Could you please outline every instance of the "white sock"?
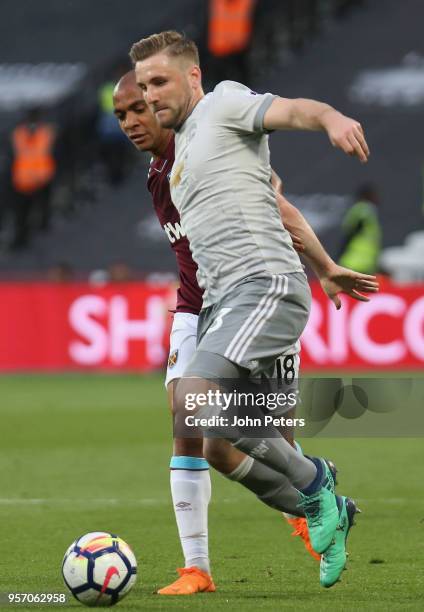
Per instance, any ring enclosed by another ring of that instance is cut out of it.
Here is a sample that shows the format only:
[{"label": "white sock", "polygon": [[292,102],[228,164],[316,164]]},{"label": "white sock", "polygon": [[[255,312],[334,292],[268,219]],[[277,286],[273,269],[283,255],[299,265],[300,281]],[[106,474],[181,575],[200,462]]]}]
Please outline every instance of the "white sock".
[{"label": "white sock", "polygon": [[[194,566],[210,574],[210,566],[208,548],[208,507],[211,496],[211,481],[207,462],[203,459],[187,457],[173,457],[171,464],[170,483],[175,515],[180,539],[185,561],[185,568]],[[184,467],[175,469],[176,464],[188,467],[194,461],[185,461],[194,459],[198,460],[193,464],[204,465],[199,469],[184,469]]]}]

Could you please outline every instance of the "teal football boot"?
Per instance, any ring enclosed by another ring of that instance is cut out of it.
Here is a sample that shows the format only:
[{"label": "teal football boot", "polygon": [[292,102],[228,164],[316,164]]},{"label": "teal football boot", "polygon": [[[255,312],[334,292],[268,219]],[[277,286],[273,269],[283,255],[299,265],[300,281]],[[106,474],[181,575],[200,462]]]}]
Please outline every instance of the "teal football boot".
[{"label": "teal football boot", "polygon": [[352,499],[339,495],[337,499],[339,507],[339,520],[334,537],[330,545],[321,557],[320,566],[320,582],[321,586],[328,588],[334,585],[339,579],[345,567],[347,555],[346,550],[346,541],[350,530],[354,524],[354,518],[355,514],[360,512],[355,503]]},{"label": "teal football boot", "polygon": [[320,489],[316,492],[309,495],[299,492],[300,496],[300,502],[297,506],[304,511],[307,522],[311,544],[313,549],[320,554],[326,551],[333,539],[339,520],[339,511],[334,490],[334,483],[330,468],[324,460],[319,459],[323,472],[323,478]]}]

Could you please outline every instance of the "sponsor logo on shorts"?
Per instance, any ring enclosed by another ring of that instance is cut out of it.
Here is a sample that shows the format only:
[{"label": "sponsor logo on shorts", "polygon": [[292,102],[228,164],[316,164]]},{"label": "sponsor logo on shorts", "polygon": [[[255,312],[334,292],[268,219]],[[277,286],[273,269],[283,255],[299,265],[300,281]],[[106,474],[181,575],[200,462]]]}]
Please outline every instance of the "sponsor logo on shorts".
[{"label": "sponsor logo on shorts", "polygon": [[177,362],[178,356],[178,349],[177,349],[170,354],[168,358],[168,368],[170,368],[174,367]]}]

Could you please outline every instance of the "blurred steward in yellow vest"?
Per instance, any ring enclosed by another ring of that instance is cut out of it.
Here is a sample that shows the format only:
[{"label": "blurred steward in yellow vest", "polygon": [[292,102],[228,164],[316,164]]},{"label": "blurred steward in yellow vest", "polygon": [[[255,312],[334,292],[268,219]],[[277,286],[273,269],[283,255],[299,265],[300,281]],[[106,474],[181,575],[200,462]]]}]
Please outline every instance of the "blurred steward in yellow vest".
[{"label": "blurred steward in yellow vest", "polygon": [[342,229],[344,235],[339,264],[362,273],[373,274],[377,273],[382,240],[382,232],[378,216],[377,206],[380,201],[374,185],[364,185],[358,190],[357,200],[347,212],[342,223]]}]

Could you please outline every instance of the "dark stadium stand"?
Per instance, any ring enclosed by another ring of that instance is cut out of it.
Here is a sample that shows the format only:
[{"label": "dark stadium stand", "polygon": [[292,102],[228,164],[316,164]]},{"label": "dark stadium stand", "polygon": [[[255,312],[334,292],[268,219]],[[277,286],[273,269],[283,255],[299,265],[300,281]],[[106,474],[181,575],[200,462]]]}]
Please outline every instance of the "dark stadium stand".
[{"label": "dark stadium stand", "polygon": [[107,191],[99,194],[96,204],[81,207],[78,212],[69,219],[56,219],[55,229],[48,234],[39,234],[34,236],[31,248],[17,253],[3,254],[3,260],[0,265],[4,277],[12,277],[7,272],[13,270],[13,277],[26,278],[40,276],[45,277],[48,270],[59,262],[68,262],[78,272],[77,276],[83,277],[95,269],[104,269],[114,262],[125,261],[130,267],[143,273],[152,271],[163,272],[175,269],[174,257],[164,233],[161,229],[151,206],[150,195],[145,188],[145,178],[147,174],[146,160],[140,159],[140,163],[126,183],[112,192]]},{"label": "dark stadium stand", "polygon": [[[278,133],[271,138],[273,162],[282,177],[286,177],[286,190],[292,194],[307,194],[318,193],[348,195],[353,193],[361,182],[370,180],[377,185],[381,195],[381,214],[384,232],[384,246],[400,244],[409,232],[423,228],[423,191],[421,175],[424,157],[424,151],[421,126],[424,120],[424,44],[421,25],[424,18],[424,4],[418,0],[410,0],[400,3],[395,0],[386,0],[382,2],[367,2],[362,10],[350,13],[349,19],[333,23],[326,36],[313,40],[304,55],[259,85],[260,89],[276,91],[287,97],[311,97],[329,102],[341,111],[358,119],[364,124],[372,155],[366,166],[344,159],[340,153],[328,147],[325,136],[296,133]],[[366,86],[367,71],[374,71],[371,77],[371,85]],[[324,238],[333,240],[330,232]],[[392,33],[396,23],[396,36]]]},{"label": "dark stadium stand", "polygon": [[[323,135],[290,133],[272,135],[271,140],[273,165],[284,180],[286,192],[303,209],[333,254],[338,250],[338,234],[335,229],[358,184],[370,179],[378,186],[382,201],[381,211],[385,246],[401,243],[408,232],[422,227],[421,198],[422,135],[414,126],[423,120],[424,84],[420,90],[416,76],[423,72],[424,50],[421,27],[424,16],[424,4],[418,0],[371,2],[328,2],[310,3],[320,8],[313,22],[302,19],[301,3],[268,3],[282,11],[277,33],[281,48],[265,71],[259,64],[267,54],[263,36],[256,32],[251,60],[257,75],[249,85],[261,91],[272,91],[288,97],[311,97],[326,101],[363,122],[372,151],[370,163],[364,167],[331,149]],[[175,27],[198,39],[204,32],[206,3],[189,0],[152,4],[144,0],[120,0],[119,7],[110,0],[75,0],[60,3],[50,0],[12,2],[4,0],[2,6],[9,19],[0,23],[0,49],[3,62],[81,62],[87,72],[72,98],[54,106],[54,115],[65,131],[74,133],[79,120],[86,130],[80,139],[88,166],[81,171],[80,184],[71,194],[70,210],[55,216],[51,233],[35,236],[29,250],[15,254],[4,249],[0,255],[0,272],[3,277],[12,274],[42,274],[58,261],[68,261],[83,274],[117,260],[123,260],[143,274],[152,270],[163,271],[173,269],[172,255],[156,226],[150,211],[150,200],[144,186],[146,163],[141,159],[124,185],[113,190],[105,186],[90,154],[94,136],[90,129],[97,87],[117,62],[125,58],[130,42],[154,30]],[[0,129],[6,134],[16,117],[11,105],[9,112],[0,109]],[[398,70],[401,87],[398,92],[388,70]],[[367,72],[376,71],[377,82],[367,85]],[[288,14],[292,18],[290,36],[283,33]],[[342,8],[358,4],[357,10],[347,11]],[[393,36],[393,22],[397,24],[397,37]],[[296,6],[298,13],[286,12],[292,6]]]}]

